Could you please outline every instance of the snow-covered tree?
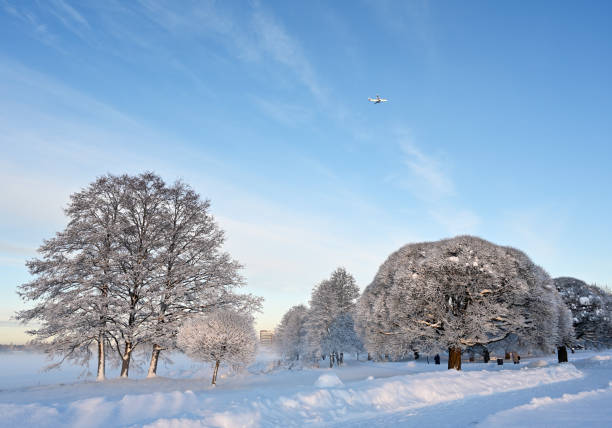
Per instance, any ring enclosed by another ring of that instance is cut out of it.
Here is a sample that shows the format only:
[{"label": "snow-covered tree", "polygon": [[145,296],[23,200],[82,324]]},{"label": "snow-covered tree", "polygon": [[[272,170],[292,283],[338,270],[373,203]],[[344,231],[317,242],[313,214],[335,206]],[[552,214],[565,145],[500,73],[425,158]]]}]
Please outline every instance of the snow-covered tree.
[{"label": "snow-covered tree", "polygon": [[98,365],[97,378],[102,381],[105,377],[105,357],[112,321],[111,305],[113,284],[117,282],[118,273],[112,264],[117,257],[120,210],[126,189],[113,177],[104,175],[86,188],[72,195],[65,212],[69,219],[67,227],[53,238],[46,240],[38,250],[42,258],[26,262],[30,272],[35,277],[31,282],[21,285],[18,291],[23,300],[35,302],[34,308],[16,313],[16,318],[24,322],[37,321],[41,326],[28,332],[34,336],[34,342],[52,356],[58,356],[86,365],[91,355],[91,343],[97,344]]},{"label": "snow-covered tree", "polygon": [[213,363],[214,367],[212,385],[216,384],[218,370],[221,363],[226,364],[236,369],[246,366],[254,359],[257,343],[257,337],[253,325],[253,320],[251,316],[228,310],[216,310],[207,315],[199,315],[189,318],[179,329],[177,338],[178,346],[190,357],[201,361]]},{"label": "snow-covered tree", "polygon": [[[335,353],[352,351],[353,343],[349,332],[340,332],[339,329],[352,327],[352,316],[355,306],[355,302],[359,295],[359,290],[353,277],[343,268],[339,268],[334,271],[329,279],[323,281],[315,287],[311,295],[310,306],[306,320],[307,343],[310,355],[315,358],[328,353]],[[334,323],[338,317],[345,317],[344,322],[339,320],[335,325],[334,338],[330,337]],[[341,338],[351,339],[349,342],[340,342]],[[347,318],[351,318],[351,322],[347,322]],[[334,349],[329,348],[333,345]]]},{"label": "snow-covered tree", "polygon": [[233,290],[244,282],[238,273],[240,265],[221,250],[224,235],[208,212],[209,204],[186,185],[179,182],[169,188],[160,177],[152,173],[144,173],[136,176],[104,176],[71,197],[66,213],[70,220],[65,230],[45,242],[40,249],[41,258],[29,261],[28,266],[35,279],[19,287],[19,293],[24,300],[34,302],[34,308],[17,313],[17,318],[24,322],[37,321],[41,327],[30,331],[35,341],[53,355],[85,364],[91,356],[91,347],[96,343],[98,350],[98,378],[103,379],[107,348],[114,348],[121,362],[121,376],[127,377],[133,350],[145,343],[154,346],[148,375],[155,375],[160,350],[174,347],[178,327],[189,314],[208,312],[216,308],[227,308],[248,314],[260,308],[262,299],[249,295],[236,294]]},{"label": "snow-covered tree", "polygon": [[186,314],[207,312],[213,309],[231,309],[248,314],[261,309],[261,299],[250,295],[235,294],[234,289],[242,285],[244,281],[237,271],[242,267],[226,253],[220,250],[224,241],[224,233],[217,225],[209,212],[210,202],[202,199],[188,186],[181,182],[177,182],[166,190],[162,209],[163,225],[162,241],[158,256],[159,260],[158,272],[155,276],[156,280],[149,291],[150,300],[154,308],[155,319],[152,328],[153,346],[148,376],[155,376],[159,355],[162,349],[174,349],[177,331]]},{"label": "snow-covered tree", "polygon": [[359,329],[364,335],[366,349],[375,355],[389,355],[396,358],[407,356],[415,350],[433,353],[449,349],[449,368],[460,368],[461,349],[478,346],[511,346],[521,350],[548,350],[571,342],[573,334],[567,308],[563,305],[551,279],[543,269],[533,264],[525,254],[513,248],[499,246],[472,236],[462,236],[442,241],[407,245],[391,255],[380,268],[372,283],[365,290],[360,300],[358,313]]},{"label": "snow-covered tree", "polygon": [[564,302],[571,311],[573,319],[573,324],[576,335],[576,343],[582,346],[591,348],[608,347],[612,345],[612,295],[605,290],[594,285],[589,285],[579,279],[568,277],[554,278],[555,285],[559,292]]},{"label": "snow-covered tree", "polygon": [[163,245],[164,233],[167,226],[163,213],[166,191],[166,185],[160,177],[152,173],[145,173],[137,176],[122,176],[117,178],[126,188],[123,205],[120,213],[119,256],[115,262],[120,273],[114,286],[115,299],[114,303],[116,314],[112,338],[114,346],[122,361],[120,377],[127,377],[133,351],[141,344],[152,340],[151,323],[155,315],[155,309],[151,303],[151,290],[155,289],[159,273],[159,267],[164,262],[160,255]]},{"label": "snow-covered tree", "polygon": [[333,320],[329,328],[328,334],[323,337],[321,345],[322,354],[331,354],[335,352],[345,352],[358,353],[363,352],[364,348],[361,340],[356,332],[352,313],[342,313]]},{"label": "snow-covered tree", "polygon": [[279,325],[276,329],[276,346],[278,350],[286,359],[295,360],[299,360],[306,350],[306,334],[305,323],[308,310],[305,305],[297,305],[289,309],[284,315]]}]

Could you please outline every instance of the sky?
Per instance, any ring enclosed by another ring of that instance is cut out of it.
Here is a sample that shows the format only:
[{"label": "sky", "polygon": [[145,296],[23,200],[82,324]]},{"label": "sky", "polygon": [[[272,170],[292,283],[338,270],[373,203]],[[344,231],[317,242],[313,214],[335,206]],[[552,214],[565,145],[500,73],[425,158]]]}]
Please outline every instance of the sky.
[{"label": "sky", "polygon": [[[226,235],[225,250],[244,265],[245,290],[266,298],[263,312],[257,316],[257,329],[273,329],[291,306],[308,302],[312,288],[341,265],[353,274],[363,290],[389,254],[405,244],[469,234],[522,250],[552,276],[573,276],[598,285],[612,285],[612,167],[612,3],[607,1],[472,2],[444,1],[239,1],[32,1],[0,0],[0,273],[0,343],[22,343],[27,337],[11,317],[26,306],[16,294],[17,286],[31,279],[24,262],[36,256],[37,246],[67,225],[63,210],[72,194],[102,175],[154,171],[170,182],[181,178],[212,203],[211,212]],[[376,105],[367,101],[378,94],[390,101]]]}]

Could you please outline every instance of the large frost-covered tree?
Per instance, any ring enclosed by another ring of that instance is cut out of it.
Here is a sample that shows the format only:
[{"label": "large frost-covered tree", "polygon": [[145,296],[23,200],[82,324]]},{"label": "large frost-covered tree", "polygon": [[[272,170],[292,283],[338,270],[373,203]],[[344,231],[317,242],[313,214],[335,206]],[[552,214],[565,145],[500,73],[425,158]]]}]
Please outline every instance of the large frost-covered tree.
[{"label": "large frost-covered tree", "polygon": [[554,278],[554,283],[572,314],[577,344],[586,347],[608,347],[612,345],[612,295],[605,290],[594,285],[589,285],[579,279],[568,277]]},{"label": "large frost-covered tree", "polygon": [[162,210],[163,228],[156,281],[149,291],[154,313],[153,331],[150,332],[153,338],[153,346],[148,376],[155,376],[160,350],[175,348],[175,340],[178,328],[187,313],[203,313],[219,308],[231,309],[248,314],[261,308],[261,299],[250,295],[235,294],[234,289],[243,284],[243,280],[237,271],[242,267],[226,253],[220,250],[224,241],[224,233],[217,225],[209,212],[210,202],[203,199],[183,182],[178,182],[166,189]]},{"label": "large frost-covered tree", "polygon": [[67,227],[53,238],[46,240],[38,250],[41,258],[26,262],[30,272],[35,278],[31,281],[20,286],[18,292],[22,299],[35,302],[34,308],[18,312],[16,318],[25,323],[35,320],[40,324],[39,328],[30,330],[36,344],[43,347],[47,353],[85,364],[91,356],[91,343],[97,343],[98,368],[97,375],[98,380],[105,379],[105,367],[106,347],[110,337],[109,332],[112,327],[112,312],[113,288],[117,281],[118,272],[113,262],[117,259],[120,212],[126,188],[114,177],[106,176],[100,178],[83,190],[72,195],[65,212],[69,219]]},{"label": "large frost-covered tree", "polygon": [[116,317],[112,338],[116,349],[122,361],[121,376],[127,378],[132,354],[136,347],[152,339],[150,325],[155,313],[150,301],[151,291],[155,289],[160,264],[164,262],[160,256],[166,226],[163,214],[163,209],[166,193],[166,186],[161,178],[151,173],[145,173],[134,177],[123,176],[118,179],[127,186],[120,217],[119,256],[116,261],[120,274],[117,279],[114,289],[116,294],[115,309],[120,316]]},{"label": "large frost-covered tree", "polygon": [[[352,316],[355,306],[355,302],[359,295],[359,290],[352,275],[343,268],[338,268],[331,274],[330,278],[323,281],[314,288],[311,296],[310,305],[306,320],[307,343],[310,354],[315,358],[325,354],[353,351],[354,345],[351,332],[339,331],[343,328],[352,328]],[[343,320],[337,319],[344,316]],[[344,343],[342,339],[348,340]]]},{"label": "large frost-covered tree", "polygon": [[179,182],[169,187],[155,174],[146,173],[135,176],[104,176],[71,197],[66,213],[70,220],[65,230],[45,242],[40,249],[41,258],[29,261],[28,266],[35,279],[19,287],[19,293],[24,300],[35,302],[34,308],[17,313],[17,318],[24,322],[37,321],[42,326],[30,331],[38,343],[44,346],[49,353],[84,363],[90,358],[92,344],[98,344],[98,378],[103,379],[107,344],[115,349],[121,362],[121,376],[128,376],[132,352],[138,346],[150,343],[153,347],[149,375],[155,375],[160,350],[174,347],[178,326],[190,314],[207,312],[217,308],[228,308],[248,314],[261,307],[261,298],[238,294],[233,290],[244,282],[238,273],[240,265],[221,250],[223,234],[208,211],[210,205],[184,183]]},{"label": "large frost-covered tree", "polygon": [[177,340],[178,345],[189,357],[214,364],[212,384],[216,384],[218,370],[221,363],[227,364],[235,369],[248,365],[254,359],[257,343],[257,339],[252,317],[229,310],[216,310],[206,315],[199,315],[190,318],[179,328]]},{"label": "large frost-covered tree", "polygon": [[275,332],[276,340],[276,346],[278,350],[286,359],[299,360],[306,350],[306,329],[305,323],[308,310],[305,305],[298,305],[290,308],[283,316],[280,323]]},{"label": "large frost-covered tree", "polygon": [[499,246],[472,236],[462,236],[442,241],[407,245],[391,255],[380,268],[373,281],[365,290],[359,302],[358,315],[359,329],[363,334],[367,350],[376,356],[388,355],[399,359],[415,351],[432,352],[449,351],[449,368],[460,368],[461,350],[481,345],[511,347],[515,350],[548,350],[571,343],[573,336],[569,314],[551,280],[544,270],[536,265],[522,252],[512,248]]}]

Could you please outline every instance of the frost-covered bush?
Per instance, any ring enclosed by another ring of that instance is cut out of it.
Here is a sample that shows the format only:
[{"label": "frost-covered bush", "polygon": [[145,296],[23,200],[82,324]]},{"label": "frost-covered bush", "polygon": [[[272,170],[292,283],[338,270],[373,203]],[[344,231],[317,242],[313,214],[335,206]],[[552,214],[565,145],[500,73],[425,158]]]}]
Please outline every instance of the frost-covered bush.
[{"label": "frost-covered bush", "polygon": [[372,283],[366,288],[358,303],[358,329],[363,334],[367,350],[375,356],[399,358],[409,355],[415,350],[434,353],[451,349],[459,351],[471,347],[481,346],[490,347],[497,346],[510,350],[551,351],[557,346],[571,343],[573,336],[570,313],[563,303],[551,279],[542,268],[538,267],[522,252],[512,248],[499,246],[475,237],[461,236],[440,241],[406,245],[391,255],[380,268]]},{"label": "frost-covered bush", "polygon": [[607,347],[612,346],[612,295],[603,289],[593,285],[589,285],[579,279],[568,277],[554,278],[554,283],[561,295],[564,302],[570,310],[572,314],[577,344],[587,348]]},{"label": "frost-covered bush", "polygon": [[215,363],[212,384],[216,384],[218,369],[221,363],[226,364],[235,369],[241,368],[253,361],[256,352],[257,338],[253,325],[252,317],[228,310],[218,310],[206,315],[195,316],[186,321],[179,329],[177,340],[178,346],[191,358],[206,362]]}]

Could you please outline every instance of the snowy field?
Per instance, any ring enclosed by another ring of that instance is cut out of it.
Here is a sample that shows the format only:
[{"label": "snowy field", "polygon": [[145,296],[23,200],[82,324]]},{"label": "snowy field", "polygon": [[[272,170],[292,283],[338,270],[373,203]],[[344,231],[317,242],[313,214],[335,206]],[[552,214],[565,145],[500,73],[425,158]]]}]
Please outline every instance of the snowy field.
[{"label": "snowy field", "polygon": [[337,426],[364,427],[412,426],[425,427],[461,426],[504,427],[548,426],[561,427],[612,427],[612,350],[601,352],[579,352],[570,355],[570,363],[558,365],[553,358],[525,358],[520,365],[502,365],[464,362],[462,372],[446,370],[444,364],[436,366],[423,360],[405,362],[383,363],[349,360],[342,368],[289,370],[277,367],[274,354],[262,352],[248,371],[238,374],[222,372],[215,388],[210,387],[211,367],[192,362],[181,355],[174,356],[174,365],[160,365],[158,379],[143,379],[144,373],[133,372],[130,379],[111,379],[101,384],[89,377],[79,378],[80,368],[67,367],[59,371],[38,372],[47,363],[42,355],[27,353],[0,353],[0,427],[45,427],[68,426],[101,427],[124,426],[177,427]]}]

